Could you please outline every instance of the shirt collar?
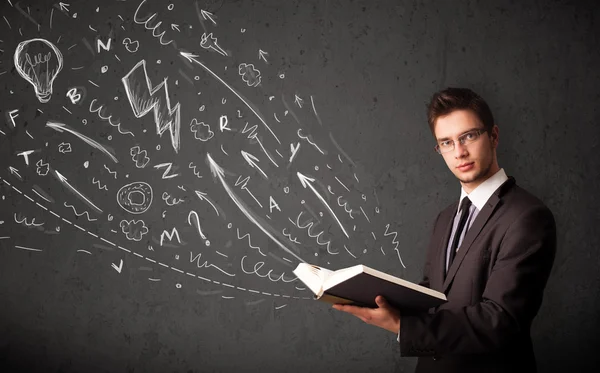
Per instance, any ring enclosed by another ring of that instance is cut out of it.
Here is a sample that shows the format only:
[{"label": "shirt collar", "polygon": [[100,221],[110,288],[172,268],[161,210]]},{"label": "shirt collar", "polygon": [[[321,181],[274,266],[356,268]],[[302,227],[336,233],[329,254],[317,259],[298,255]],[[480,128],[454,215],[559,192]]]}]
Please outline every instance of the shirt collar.
[{"label": "shirt collar", "polygon": [[464,197],[468,196],[472,203],[480,212],[490,197],[508,178],[503,168],[502,168],[490,177],[477,187],[468,195],[462,187],[461,192],[459,203],[459,207]]}]

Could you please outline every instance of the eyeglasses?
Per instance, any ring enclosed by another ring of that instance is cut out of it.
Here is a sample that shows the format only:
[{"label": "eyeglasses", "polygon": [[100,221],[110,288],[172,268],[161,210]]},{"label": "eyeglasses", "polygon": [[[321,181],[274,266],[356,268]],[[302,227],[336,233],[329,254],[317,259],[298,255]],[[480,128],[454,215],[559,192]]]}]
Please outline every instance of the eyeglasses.
[{"label": "eyeglasses", "polygon": [[[475,142],[479,138],[482,133],[487,132],[487,129],[476,129],[478,130],[473,130],[466,133],[458,137],[458,140],[461,145],[466,145]],[[434,148],[437,153],[441,154],[449,152],[455,150],[455,141],[451,140],[443,140],[437,144]]]}]

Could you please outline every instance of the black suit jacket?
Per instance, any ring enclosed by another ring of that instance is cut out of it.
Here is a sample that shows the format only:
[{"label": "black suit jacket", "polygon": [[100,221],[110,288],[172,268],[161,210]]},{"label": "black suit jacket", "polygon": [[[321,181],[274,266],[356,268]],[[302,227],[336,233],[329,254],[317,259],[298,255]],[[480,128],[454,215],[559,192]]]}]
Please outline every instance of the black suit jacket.
[{"label": "black suit jacket", "polygon": [[467,232],[453,262],[445,275],[445,253],[458,203],[454,203],[441,212],[436,219],[430,244],[426,256],[423,280],[420,284],[445,293],[448,299],[448,303],[426,312],[401,311],[400,350],[402,356],[419,356],[416,372],[512,372],[536,372],[536,363],[530,333],[531,324],[541,305],[544,290],[554,262],[556,247],[556,227],[552,212],[537,198],[517,185],[512,176],[491,195]]}]

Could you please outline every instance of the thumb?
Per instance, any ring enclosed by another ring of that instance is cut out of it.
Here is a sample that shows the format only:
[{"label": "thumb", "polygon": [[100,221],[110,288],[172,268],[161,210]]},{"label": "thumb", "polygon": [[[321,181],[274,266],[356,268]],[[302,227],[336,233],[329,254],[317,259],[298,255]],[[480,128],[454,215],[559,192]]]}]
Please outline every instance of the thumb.
[{"label": "thumb", "polygon": [[383,308],[388,308],[388,303],[383,296],[377,296],[375,300],[378,307]]}]

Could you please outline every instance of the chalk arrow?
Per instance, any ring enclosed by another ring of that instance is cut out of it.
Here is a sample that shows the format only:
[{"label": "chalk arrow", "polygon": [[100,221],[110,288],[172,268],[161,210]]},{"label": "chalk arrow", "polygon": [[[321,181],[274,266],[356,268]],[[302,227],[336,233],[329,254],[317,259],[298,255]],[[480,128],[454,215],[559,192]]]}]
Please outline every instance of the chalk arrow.
[{"label": "chalk arrow", "polygon": [[268,63],[268,62],[266,58],[269,54],[267,52],[263,51],[260,48],[259,50],[259,59],[263,59],[265,63],[269,64]]},{"label": "chalk arrow", "polygon": [[179,25],[177,24],[171,24],[171,27],[174,32],[175,30],[179,32],[180,32]]},{"label": "chalk arrow", "polygon": [[9,171],[10,169],[11,174],[15,175],[18,179],[22,181],[23,180],[20,174],[19,174],[17,169],[11,166],[9,166]]},{"label": "chalk arrow", "polygon": [[207,193],[204,193],[196,190],[195,192],[198,197],[201,201],[205,201],[209,203],[213,208],[218,216],[219,216],[219,212],[218,210],[210,199],[208,198]]},{"label": "chalk arrow", "polygon": [[280,242],[270,231],[275,230],[270,226],[270,230],[266,228],[268,224],[245,205],[245,203],[234,193],[226,182],[224,176],[224,171],[212,158],[208,152],[207,154],[207,158],[211,170],[214,176],[218,178],[221,184],[231,199],[245,216],[249,220],[266,234],[269,238],[290,255],[302,262],[306,262]]},{"label": "chalk arrow", "polygon": [[298,108],[302,108],[303,103],[303,99],[302,99],[297,95],[295,95],[295,103],[300,107]]},{"label": "chalk arrow", "polygon": [[299,172],[297,172],[297,176],[299,179],[303,187],[305,188],[309,187],[315,195],[316,195],[323,205],[325,205],[340,227],[345,235],[349,238],[349,236],[342,224],[337,217],[331,208],[324,199],[317,191],[312,184],[315,180],[314,178],[310,178],[306,176]]},{"label": "chalk arrow", "polygon": [[98,213],[102,213],[103,211],[94,204],[84,195],[78,191],[67,181],[66,177],[65,177],[56,170],[54,170],[56,176],[60,182],[64,185],[73,193],[81,199],[92,208],[98,212]]},{"label": "chalk arrow", "polygon": [[113,263],[111,264],[114,269],[119,273],[121,273],[123,266],[123,261],[121,258],[120,262],[119,266],[118,266]]},{"label": "chalk arrow", "polygon": [[226,87],[240,99],[256,116],[269,131],[273,136],[278,143],[281,144],[281,142],[275,134],[267,124],[265,120],[261,114],[254,108],[254,106],[249,104],[235,89],[230,86],[222,79],[216,74],[201,62],[196,59],[197,55],[181,51],[180,54],[191,62],[195,63],[199,65],[207,72]]},{"label": "chalk arrow", "polygon": [[115,163],[119,163],[117,159],[107,147],[84,135],[71,128],[65,124],[57,122],[47,121],[46,126],[51,128],[59,132],[63,132],[65,131],[70,133],[74,135],[91,146],[101,151],[112,159]]},{"label": "chalk arrow", "polygon": [[61,2],[59,2],[60,11],[61,10],[67,12],[69,12],[68,6],[69,8],[70,4]]},{"label": "chalk arrow", "polygon": [[205,20],[209,19],[214,25],[218,25],[217,24],[213,18],[212,19],[213,14],[207,11],[203,10],[201,10],[201,14],[202,16]]},{"label": "chalk arrow", "polygon": [[257,158],[251,154],[246,152],[242,150],[241,153],[243,157],[250,166],[257,169],[261,172],[265,179],[268,179],[268,177],[259,166],[254,162],[259,162],[258,158]]}]

